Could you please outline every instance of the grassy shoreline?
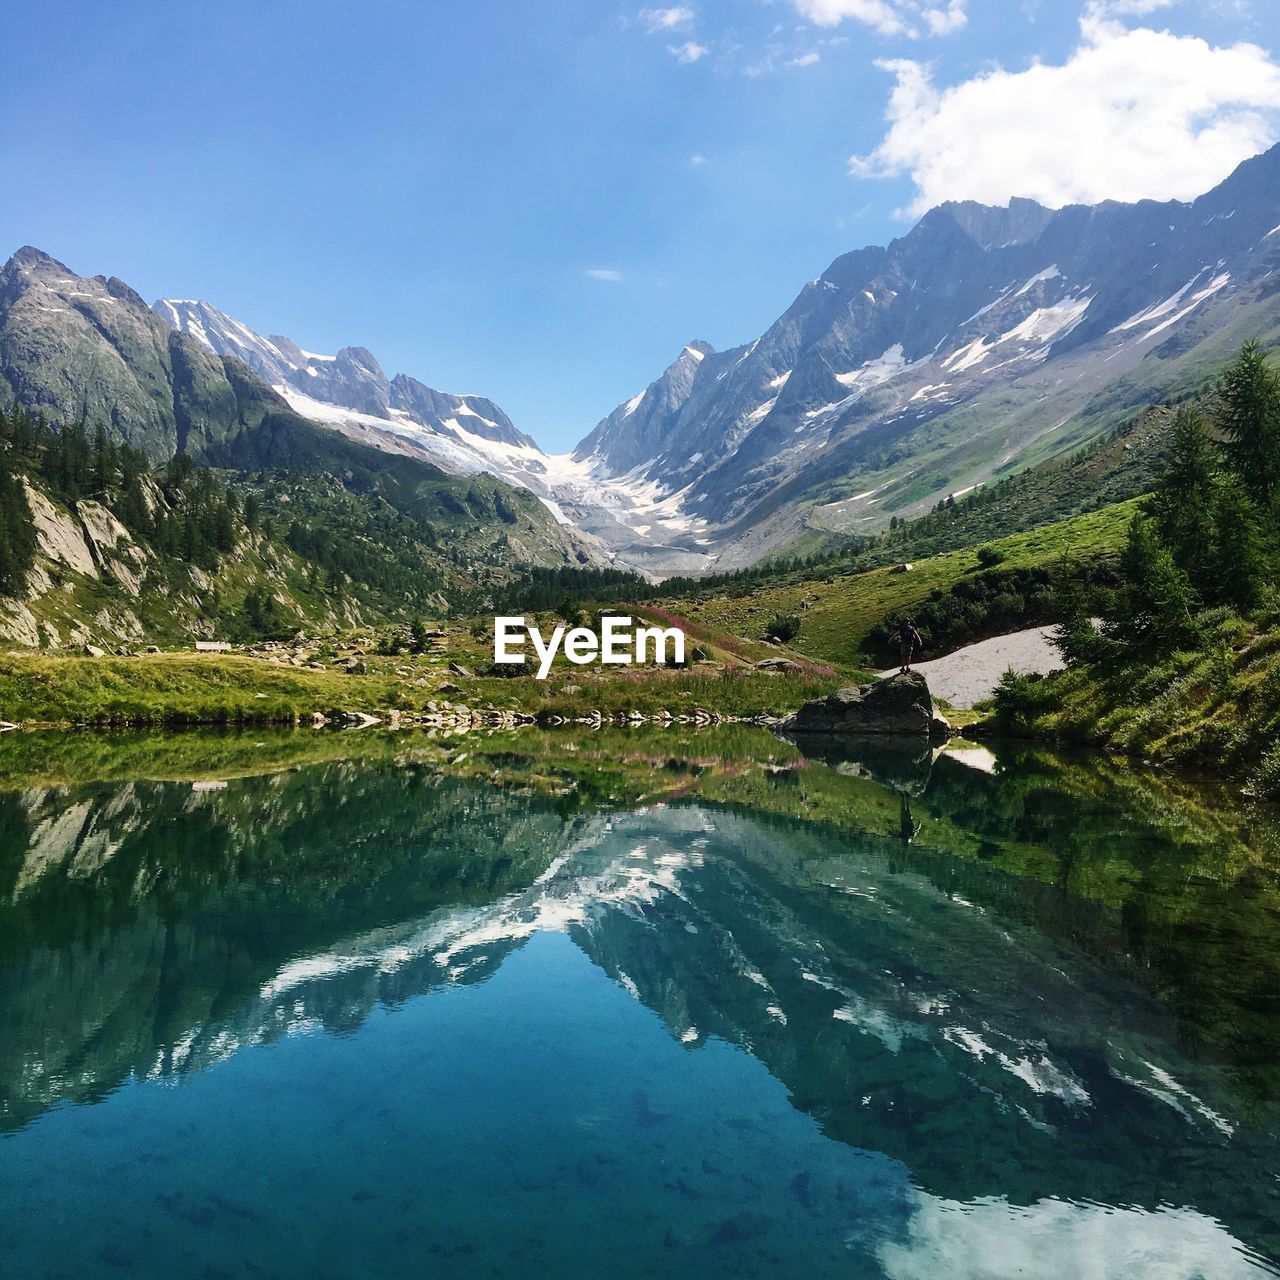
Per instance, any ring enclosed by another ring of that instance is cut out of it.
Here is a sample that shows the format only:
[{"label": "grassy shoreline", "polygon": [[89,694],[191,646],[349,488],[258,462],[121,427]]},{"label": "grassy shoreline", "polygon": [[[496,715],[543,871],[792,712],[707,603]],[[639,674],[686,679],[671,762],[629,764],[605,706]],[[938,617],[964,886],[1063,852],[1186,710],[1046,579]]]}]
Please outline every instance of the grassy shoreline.
[{"label": "grassy shoreline", "polygon": [[351,714],[385,717],[395,711],[408,718],[467,710],[476,715],[576,719],[596,713],[605,718],[627,713],[745,717],[782,714],[847,682],[840,677],[804,671],[769,674],[740,666],[676,669],[633,669],[624,673],[582,669],[555,672],[547,681],[454,673],[445,658],[362,660],[358,675],[336,666],[320,670],[278,665],[238,654],[151,654],[134,657],[91,657],[12,652],[0,654],[0,720],[24,728],[75,728],[296,725],[320,716],[333,720]]}]

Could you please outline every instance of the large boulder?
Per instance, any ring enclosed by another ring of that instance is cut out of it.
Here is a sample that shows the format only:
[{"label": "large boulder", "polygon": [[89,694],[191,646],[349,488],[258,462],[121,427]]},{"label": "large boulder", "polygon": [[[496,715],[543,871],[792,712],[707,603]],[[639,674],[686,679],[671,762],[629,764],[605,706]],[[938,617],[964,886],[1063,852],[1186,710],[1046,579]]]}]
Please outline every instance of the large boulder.
[{"label": "large boulder", "polygon": [[796,734],[900,735],[943,741],[950,736],[950,725],[934,708],[927,681],[917,672],[907,671],[855,688],[844,688],[824,698],[808,702],[782,724],[785,731]]}]

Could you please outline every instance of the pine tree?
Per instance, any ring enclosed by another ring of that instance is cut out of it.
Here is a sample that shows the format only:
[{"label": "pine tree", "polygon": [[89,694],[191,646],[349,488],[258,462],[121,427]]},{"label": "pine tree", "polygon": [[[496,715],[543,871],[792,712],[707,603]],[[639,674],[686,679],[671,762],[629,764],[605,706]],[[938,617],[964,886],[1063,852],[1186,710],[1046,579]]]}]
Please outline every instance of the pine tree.
[{"label": "pine tree", "polygon": [[1245,611],[1252,609],[1258,602],[1263,587],[1269,576],[1269,556],[1256,505],[1240,480],[1231,476],[1220,478],[1215,487],[1213,514],[1214,534],[1208,566],[1213,584],[1211,598]]},{"label": "pine tree", "polygon": [[1220,458],[1198,410],[1184,405],[1175,415],[1169,459],[1150,504],[1150,509],[1162,540],[1202,594],[1211,594],[1215,561],[1211,540],[1214,532],[1213,511]]},{"label": "pine tree", "polygon": [[20,478],[9,471],[6,458],[0,457],[0,595],[13,596],[22,591],[34,560],[37,542],[34,520],[23,483]]},{"label": "pine tree", "polygon": [[1124,574],[1130,586],[1128,607],[1120,621],[1117,638],[1162,652],[1170,652],[1194,639],[1196,632],[1194,613],[1199,603],[1187,575],[1175,562],[1170,550],[1161,541],[1153,521],[1144,514],[1137,514],[1132,522],[1123,561]]},{"label": "pine tree", "polygon": [[1259,342],[1245,342],[1235,361],[1225,370],[1219,389],[1218,422],[1226,438],[1228,458],[1252,497],[1267,511],[1280,497],[1280,378],[1270,366]]},{"label": "pine tree", "polygon": [[93,464],[90,485],[92,492],[96,494],[106,494],[114,478],[115,462],[104,427],[99,423],[95,432],[93,454]]}]

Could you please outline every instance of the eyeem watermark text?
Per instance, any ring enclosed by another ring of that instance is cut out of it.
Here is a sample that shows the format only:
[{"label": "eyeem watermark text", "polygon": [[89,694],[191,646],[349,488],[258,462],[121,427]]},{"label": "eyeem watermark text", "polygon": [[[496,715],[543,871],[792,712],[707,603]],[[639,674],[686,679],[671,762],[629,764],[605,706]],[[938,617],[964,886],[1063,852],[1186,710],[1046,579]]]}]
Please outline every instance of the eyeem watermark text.
[{"label": "eyeem watermark text", "polygon": [[497,616],[494,620],[494,663],[524,664],[526,642],[531,646],[538,664],[536,678],[547,679],[554,658],[561,649],[569,662],[582,666],[596,661],[611,665],[628,665],[649,663],[682,665],[685,661],[685,635],[679,628],[637,627],[629,615],[605,615],[601,620],[599,633],[587,627],[577,627],[567,630],[564,625],[556,626],[549,638],[544,638],[539,629],[521,616]]}]

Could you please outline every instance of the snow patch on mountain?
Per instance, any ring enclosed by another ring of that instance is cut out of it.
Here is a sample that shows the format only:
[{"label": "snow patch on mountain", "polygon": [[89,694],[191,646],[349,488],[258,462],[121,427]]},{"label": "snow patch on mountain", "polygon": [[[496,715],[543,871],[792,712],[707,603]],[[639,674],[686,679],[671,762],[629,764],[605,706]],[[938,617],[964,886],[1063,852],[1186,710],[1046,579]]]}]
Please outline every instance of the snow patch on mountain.
[{"label": "snow patch on mountain", "polygon": [[[1148,338],[1169,328],[1187,316],[1203,302],[1225,287],[1231,280],[1230,272],[1221,273],[1195,294],[1190,293],[1198,281],[1208,272],[1205,268],[1172,295],[1160,302],[1137,313],[1109,331],[1112,335],[1156,324],[1143,336]],[[1188,305],[1183,306],[1184,299]]]},{"label": "snow patch on mountain", "polygon": [[907,370],[911,366],[905,359],[903,344],[897,343],[886,349],[882,355],[866,362],[855,370],[835,375],[836,381],[847,387],[865,390],[891,380]]}]

